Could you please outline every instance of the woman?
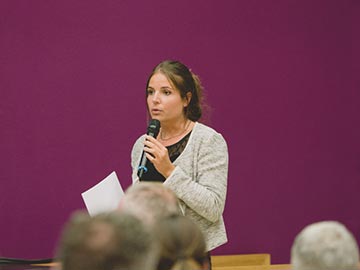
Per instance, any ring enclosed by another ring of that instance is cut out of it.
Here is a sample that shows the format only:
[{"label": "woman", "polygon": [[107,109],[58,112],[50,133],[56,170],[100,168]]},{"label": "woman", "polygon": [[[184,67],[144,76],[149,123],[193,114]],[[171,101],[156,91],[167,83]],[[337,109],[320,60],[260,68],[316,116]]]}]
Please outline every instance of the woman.
[{"label": "woman", "polygon": [[[161,125],[160,131],[156,138],[145,135],[141,136],[133,146],[132,153],[133,182],[142,181],[160,181],[174,192],[180,200],[183,213],[195,222],[203,232],[207,245],[207,252],[227,242],[227,238],[222,214],[224,209],[226,196],[228,167],[228,154],[227,145],[222,135],[211,128],[198,122],[202,114],[201,106],[202,90],[199,78],[180,62],[167,60],[157,65],[149,77],[146,87],[146,99],[149,116],[160,121]],[[137,172],[143,150],[146,154],[148,171],[139,179]]]}]

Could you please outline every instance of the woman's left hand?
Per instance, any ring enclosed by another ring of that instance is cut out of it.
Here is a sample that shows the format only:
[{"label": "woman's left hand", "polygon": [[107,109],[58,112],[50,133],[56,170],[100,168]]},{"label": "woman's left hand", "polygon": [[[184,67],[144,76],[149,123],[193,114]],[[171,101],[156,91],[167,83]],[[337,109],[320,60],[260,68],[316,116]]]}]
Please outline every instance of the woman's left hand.
[{"label": "woman's left hand", "polygon": [[152,162],[157,171],[162,174],[165,178],[169,177],[172,172],[175,168],[175,167],[170,160],[169,157],[167,148],[161,144],[158,140],[151,136],[146,136],[144,144],[144,149],[147,159],[151,162]]}]

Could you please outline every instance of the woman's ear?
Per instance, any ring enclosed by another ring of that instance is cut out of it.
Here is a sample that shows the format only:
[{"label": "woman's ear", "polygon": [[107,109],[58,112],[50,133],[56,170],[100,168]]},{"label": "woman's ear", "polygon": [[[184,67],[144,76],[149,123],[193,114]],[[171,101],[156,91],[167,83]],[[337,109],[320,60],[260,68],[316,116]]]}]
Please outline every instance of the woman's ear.
[{"label": "woman's ear", "polygon": [[187,107],[188,106],[190,102],[192,97],[192,93],[190,91],[186,93],[186,96],[184,102],[184,107]]}]

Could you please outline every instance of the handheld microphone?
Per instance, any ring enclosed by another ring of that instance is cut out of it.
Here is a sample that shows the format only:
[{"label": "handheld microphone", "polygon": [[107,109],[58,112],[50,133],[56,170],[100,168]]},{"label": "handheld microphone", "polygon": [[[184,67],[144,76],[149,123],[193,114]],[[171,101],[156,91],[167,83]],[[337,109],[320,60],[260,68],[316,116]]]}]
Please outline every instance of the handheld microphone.
[{"label": "handheld microphone", "polygon": [[[156,119],[152,119],[149,123],[147,130],[147,135],[151,136],[155,138],[156,138],[159,132],[160,128],[160,121]],[[138,169],[137,176],[138,174],[139,179],[141,179],[142,175],[147,172],[148,168],[147,170],[146,164],[147,160],[145,153],[145,151],[143,151]]]}]

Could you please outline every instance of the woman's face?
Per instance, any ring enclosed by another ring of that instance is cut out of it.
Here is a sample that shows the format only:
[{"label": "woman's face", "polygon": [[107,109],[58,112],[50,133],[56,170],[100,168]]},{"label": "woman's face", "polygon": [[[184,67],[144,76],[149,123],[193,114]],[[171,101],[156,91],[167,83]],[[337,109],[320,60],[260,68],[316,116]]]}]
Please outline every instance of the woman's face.
[{"label": "woman's face", "polygon": [[175,121],[182,119],[184,119],[184,108],[188,103],[186,99],[181,98],[179,90],[172,85],[164,74],[157,72],[150,78],[147,91],[147,103],[149,111],[151,118],[156,119],[163,123]]}]

